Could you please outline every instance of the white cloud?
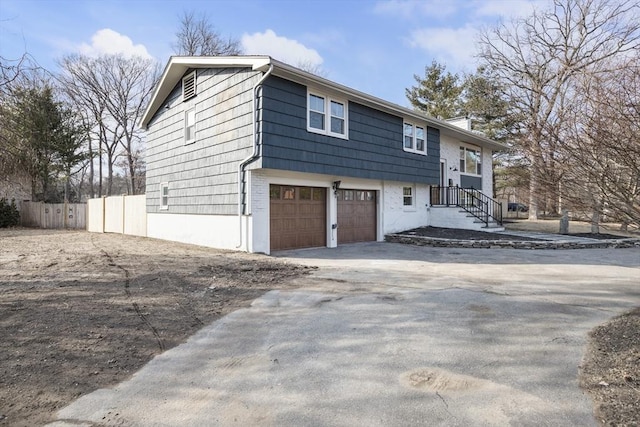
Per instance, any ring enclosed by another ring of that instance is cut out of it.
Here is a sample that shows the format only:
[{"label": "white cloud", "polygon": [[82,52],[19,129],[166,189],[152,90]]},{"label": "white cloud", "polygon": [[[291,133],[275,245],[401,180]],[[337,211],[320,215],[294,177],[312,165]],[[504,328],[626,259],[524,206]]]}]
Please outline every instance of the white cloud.
[{"label": "white cloud", "polygon": [[268,55],[283,62],[296,66],[302,64],[309,66],[319,66],[323,63],[323,59],[317,51],[307,47],[295,40],[279,36],[271,29],[267,29],[264,33],[244,34],[241,39],[241,43],[246,54],[253,55]]},{"label": "white cloud", "polygon": [[97,56],[105,54],[121,54],[128,57],[135,56],[139,56],[145,58],[152,58],[144,45],[140,44],[134,45],[130,38],[115,31],[107,28],[97,31],[91,38],[91,44],[83,43],[79,46],[80,53],[90,56]]},{"label": "white cloud", "polygon": [[409,40],[410,46],[422,49],[428,53],[439,62],[444,63],[449,69],[462,68],[474,68],[470,66],[475,62],[473,57],[476,51],[475,44],[477,28],[468,25],[461,28],[426,28],[413,31]]}]

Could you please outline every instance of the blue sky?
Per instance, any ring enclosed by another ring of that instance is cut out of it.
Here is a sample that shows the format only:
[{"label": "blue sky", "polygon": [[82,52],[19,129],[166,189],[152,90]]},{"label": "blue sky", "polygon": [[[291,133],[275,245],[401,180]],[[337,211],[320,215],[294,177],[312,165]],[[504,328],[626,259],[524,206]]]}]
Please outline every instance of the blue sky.
[{"label": "blue sky", "polygon": [[185,11],[207,14],[210,20],[222,35],[235,37],[240,40],[247,54],[267,54],[277,59],[296,65],[303,62],[320,66],[326,78],[406,107],[405,89],[414,84],[413,74],[423,75],[424,67],[434,59],[446,65],[448,70],[455,72],[475,70],[474,39],[476,32],[486,26],[493,26],[499,21],[530,14],[534,7],[547,8],[551,0],[298,0],[126,0],[0,0],[0,55],[5,59],[15,59],[27,50],[43,67],[56,72],[56,58],[69,53],[101,54],[119,52],[153,57],[164,65],[171,54],[180,15]]}]

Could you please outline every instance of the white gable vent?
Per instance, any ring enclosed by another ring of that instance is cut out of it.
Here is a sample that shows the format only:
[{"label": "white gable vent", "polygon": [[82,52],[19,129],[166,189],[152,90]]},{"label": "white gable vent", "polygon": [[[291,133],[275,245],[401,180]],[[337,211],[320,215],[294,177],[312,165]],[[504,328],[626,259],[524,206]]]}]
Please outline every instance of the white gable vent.
[{"label": "white gable vent", "polygon": [[195,71],[182,78],[183,100],[183,102],[195,96],[196,94],[196,75]]}]

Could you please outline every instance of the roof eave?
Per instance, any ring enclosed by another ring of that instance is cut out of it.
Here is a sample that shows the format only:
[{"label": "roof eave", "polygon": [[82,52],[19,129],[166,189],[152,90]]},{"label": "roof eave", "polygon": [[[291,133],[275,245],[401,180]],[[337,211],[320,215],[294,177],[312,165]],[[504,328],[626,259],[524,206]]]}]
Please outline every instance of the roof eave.
[{"label": "roof eave", "polygon": [[261,70],[269,65],[272,59],[268,56],[218,56],[214,57],[206,56],[172,56],[165,67],[151,98],[151,101],[147,107],[140,121],[140,126],[145,129],[155,114],[165,101],[177,83],[182,77],[187,70],[195,68],[213,68],[217,66],[232,67],[250,67],[255,70]]},{"label": "roof eave", "polygon": [[267,56],[222,56],[212,57],[172,56],[164,70],[161,78],[154,92],[149,105],[145,111],[140,123],[141,127],[146,129],[153,116],[158,110],[187,70],[194,68],[238,67],[250,67],[256,71],[266,72],[271,64],[275,67],[272,74],[306,86],[311,85],[349,97],[366,106],[398,116],[410,118],[422,121],[433,127],[439,128],[442,133],[453,136],[464,142],[476,144],[494,151],[500,151],[506,149],[505,145],[492,140],[473,132],[462,129],[444,121],[427,116],[420,112],[412,110],[340,84],[297,68]]}]

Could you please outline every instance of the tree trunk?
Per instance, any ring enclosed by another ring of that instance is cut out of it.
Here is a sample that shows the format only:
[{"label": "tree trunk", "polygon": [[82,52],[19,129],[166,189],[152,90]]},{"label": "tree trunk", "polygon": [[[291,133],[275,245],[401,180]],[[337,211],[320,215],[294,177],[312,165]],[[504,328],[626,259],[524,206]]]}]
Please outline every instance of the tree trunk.
[{"label": "tree trunk", "polygon": [[136,190],[135,183],[136,179],[135,172],[135,165],[133,157],[129,154],[127,155],[128,161],[129,170],[130,190],[130,194],[136,194]]},{"label": "tree trunk", "polygon": [[599,230],[600,214],[598,211],[594,211],[593,214],[591,222],[591,233],[595,234],[599,234]]},{"label": "tree trunk", "polygon": [[562,216],[560,220],[560,224],[559,233],[564,235],[569,234],[569,221],[568,212],[565,208],[562,212]]},{"label": "tree trunk", "polygon": [[102,187],[103,177],[102,153],[102,149],[100,147],[98,159],[99,161],[99,167],[98,165],[99,171],[98,194],[98,197],[102,197],[103,193]]},{"label": "tree trunk", "polygon": [[94,168],[93,147],[93,143],[90,137],[89,139],[89,143],[88,147],[89,155],[89,190],[90,198],[94,198],[95,196],[94,179]]},{"label": "tree trunk", "polygon": [[538,201],[539,183],[538,174],[539,172],[537,168],[538,161],[535,158],[532,163],[531,168],[529,188],[529,203],[528,220],[538,220]]},{"label": "tree trunk", "polygon": [[111,153],[107,153],[107,157],[108,165],[107,163],[108,171],[107,189],[106,194],[107,196],[111,196],[112,194],[113,170],[113,164],[112,157],[113,157]]}]

